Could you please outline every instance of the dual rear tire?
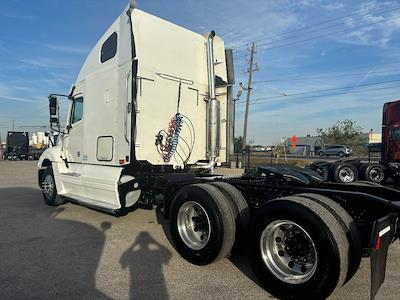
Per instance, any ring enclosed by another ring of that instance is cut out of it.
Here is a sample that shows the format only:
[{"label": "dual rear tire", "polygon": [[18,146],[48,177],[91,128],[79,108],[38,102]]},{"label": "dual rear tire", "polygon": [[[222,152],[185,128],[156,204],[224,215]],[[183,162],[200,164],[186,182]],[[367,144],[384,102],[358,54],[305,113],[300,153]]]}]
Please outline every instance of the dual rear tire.
[{"label": "dual rear tire", "polygon": [[176,196],[171,204],[170,215],[170,225],[171,237],[176,249],[185,259],[194,264],[199,265],[205,265],[222,258],[229,256],[239,232],[243,230],[247,225],[250,219],[249,209],[247,203],[237,189],[226,183],[214,183],[212,184],[195,184],[184,187]]},{"label": "dual rear tire", "polygon": [[353,164],[348,162],[336,162],[328,168],[324,166],[309,166],[314,168],[321,176],[334,182],[341,183],[352,183],[357,181],[360,179],[375,183],[381,184],[385,182],[387,178],[387,170],[384,165],[375,163],[376,164],[362,164],[357,167]]},{"label": "dual rear tire", "polygon": [[358,231],[347,212],[332,200],[323,196],[312,194],[301,194],[269,201],[255,216],[254,232],[251,245],[254,271],[266,290],[275,296],[282,299],[323,299],[329,296],[336,288],[340,287],[353,276],[359,265],[361,257],[361,239]]},{"label": "dual rear tire", "polygon": [[212,184],[196,184],[184,187],[176,196],[171,206],[170,215],[171,235],[176,249],[186,260],[198,265],[204,265],[228,256],[238,236],[237,232],[242,230],[241,235],[250,235],[249,247],[251,252],[252,267],[260,281],[268,292],[281,299],[324,299],[352,278],[360,265],[362,248],[360,233],[347,211],[331,199],[324,196],[313,194],[300,194],[269,201],[262,207],[256,210],[252,217],[251,231],[243,231],[250,217],[247,204],[238,190],[226,183],[214,183]]}]

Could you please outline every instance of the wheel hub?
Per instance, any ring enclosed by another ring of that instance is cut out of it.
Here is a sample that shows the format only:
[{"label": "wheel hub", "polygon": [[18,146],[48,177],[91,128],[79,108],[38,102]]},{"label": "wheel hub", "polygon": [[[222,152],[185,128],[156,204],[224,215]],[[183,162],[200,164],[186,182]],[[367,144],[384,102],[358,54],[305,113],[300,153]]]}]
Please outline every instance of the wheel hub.
[{"label": "wheel hub", "polygon": [[353,182],[355,178],[355,175],[353,170],[349,167],[343,167],[343,168],[339,170],[339,174],[338,175],[341,181],[345,183]]},{"label": "wheel hub", "polygon": [[200,250],[206,246],[209,240],[211,232],[211,229],[209,217],[205,209],[198,203],[194,201],[188,201],[182,205],[178,212],[177,219],[177,225],[179,234],[183,242],[190,248],[194,250]]},{"label": "wheel hub", "polygon": [[261,236],[260,242],[261,254],[264,262],[268,268],[278,279],[291,284],[299,284],[305,282],[310,279],[316,270],[318,258],[315,246],[309,234],[300,226],[292,221],[284,220],[278,220],[268,225],[264,230]]},{"label": "wheel hub", "polygon": [[372,168],[369,174],[370,180],[374,182],[381,182],[383,179],[384,178],[384,174],[382,170],[378,168]]}]

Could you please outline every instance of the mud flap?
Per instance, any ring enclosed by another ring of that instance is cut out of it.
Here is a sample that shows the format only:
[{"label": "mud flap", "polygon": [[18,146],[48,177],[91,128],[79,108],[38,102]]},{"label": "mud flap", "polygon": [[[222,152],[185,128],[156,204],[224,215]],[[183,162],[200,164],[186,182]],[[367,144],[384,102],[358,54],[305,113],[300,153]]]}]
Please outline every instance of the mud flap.
[{"label": "mud flap", "polygon": [[371,285],[370,300],[374,299],[385,279],[386,264],[389,246],[393,240],[394,235],[395,231],[395,218],[393,214],[389,214],[384,217],[376,221],[375,221],[372,235],[371,250],[370,260],[371,270]]}]

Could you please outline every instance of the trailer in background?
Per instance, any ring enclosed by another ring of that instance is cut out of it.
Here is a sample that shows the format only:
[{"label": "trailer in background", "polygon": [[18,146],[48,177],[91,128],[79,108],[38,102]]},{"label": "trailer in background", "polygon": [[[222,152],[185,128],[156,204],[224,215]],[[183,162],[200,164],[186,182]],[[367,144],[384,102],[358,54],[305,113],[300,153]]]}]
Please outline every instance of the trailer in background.
[{"label": "trailer in background", "polygon": [[364,161],[360,159],[343,159],[335,162],[323,161],[316,161],[309,166],[309,169],[315,171],[326,180],[339,183],[348,183],[355,182],[359,180],[364,180],[375,183],[392,185],[396,187],[400,186],[400,100],[396,101],[390,102],[384,104],[382,122],[382,143],[378,143],[369,145],[369,150],[368,161]]}]

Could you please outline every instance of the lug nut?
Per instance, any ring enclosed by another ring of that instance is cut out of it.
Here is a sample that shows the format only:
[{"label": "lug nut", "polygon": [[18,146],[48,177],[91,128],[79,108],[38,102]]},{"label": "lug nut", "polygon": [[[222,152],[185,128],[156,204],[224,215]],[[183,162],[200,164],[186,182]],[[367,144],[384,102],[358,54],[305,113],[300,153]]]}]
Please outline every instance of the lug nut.
[{"label": "lug nut", "polygon": [[294,267],[294,262],[292,261],[291,260],[288,264],[289,267],[292,268]]},{"label": "lug nut", "polygon": [[285,253],[284,252],[283,250],[279,250],[278,255],[282,257],[283,257]]},{"label": "lug nut", "polygon": [[276,237],[275,240],[277,243],[281,243],[282,241],[281,237]]},{"label": "lug nut", "polygon": [[306,265],[305,267],[304,264],[301,268],[301,270],[304,274],[307,270]]}]

